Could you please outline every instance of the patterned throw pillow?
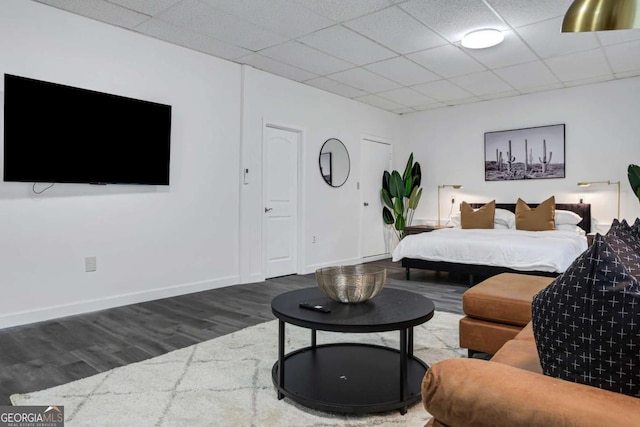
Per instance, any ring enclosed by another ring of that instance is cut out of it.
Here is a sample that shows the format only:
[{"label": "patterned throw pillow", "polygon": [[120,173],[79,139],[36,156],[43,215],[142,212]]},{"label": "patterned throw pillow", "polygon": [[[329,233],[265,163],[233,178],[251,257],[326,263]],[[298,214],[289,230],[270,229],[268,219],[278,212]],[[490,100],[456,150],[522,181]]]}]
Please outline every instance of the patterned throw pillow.
[{"label": "patterned throw pillow", "polygon": [[633,226],[629,225],[625,218],[621,221],[614,219],[611,226],[609,230],[605,236],[607,238],[612,235],[621,237],[625,239],[629,239],[638,240],[639,236],[638,236],[637,232],[640,227],[640,218],[637,218]]},{"label": "patterned throw pillow", "polygon": [[611,238],[616,238],[621,240],[633,246],[640,244],[640,239],[636,232],[634,226],[630,226],[624,219],[621,222],[616,219],[614,219],[610,228],[608,232],[606,233],[605,238],[607,241]]},{"label": "patterned throw pillow", "polygon": [[[640,284],[620,257],[601,235],[597,234],[591,247],[576,259],[572,265],[550,285],[535,296],[532,305],[532,318],[535,340],[544,374],[563,379],[633,396],[640,398]],[[630,257],[630,263],[636,263],[635,269],[640,261],[638,256]],[[621,241],[617,244],[622,247]]]},{"label": "patterned throw pillow", "polygon": [[605,236],[605,238],[612,248],[625,264],[630,273],[640,280],[640,240],[636,234],[633,227],[628,225],[624,218],[621,223],[615,218],[609,230]]}]

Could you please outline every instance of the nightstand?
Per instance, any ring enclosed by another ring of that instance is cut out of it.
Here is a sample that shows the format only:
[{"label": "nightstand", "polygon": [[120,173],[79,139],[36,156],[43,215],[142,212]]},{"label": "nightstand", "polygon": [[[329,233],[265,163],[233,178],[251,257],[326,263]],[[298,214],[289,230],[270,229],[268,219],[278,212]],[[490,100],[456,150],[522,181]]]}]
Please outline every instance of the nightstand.
[{"label": "nightstand", "polygon": [[592,245],[595,237],[596,233],[589,233],[585,236],[587,237],[587,241],[589,248]]},{"label": "nightstand", "polygon": [[442,225],[439,226],[435,225],[416,225],[412,226],[405,227],[405,231],[406,235],[417,234],[425,232],[429,232],[440,229],[449,228],[453,228],[452,226],[448,226]]}]

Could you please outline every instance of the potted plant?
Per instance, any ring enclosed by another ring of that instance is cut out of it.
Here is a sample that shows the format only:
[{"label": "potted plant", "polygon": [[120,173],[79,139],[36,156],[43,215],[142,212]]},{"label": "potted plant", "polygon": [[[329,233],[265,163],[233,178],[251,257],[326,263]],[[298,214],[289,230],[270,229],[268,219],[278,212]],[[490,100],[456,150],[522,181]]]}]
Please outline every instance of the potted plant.
[{"label": "potted plant", "polygon": [[628,168],[628,178],[632,189],[634,193],[640,202],[640,166],[634,164],[630,164]]},{"label": "potted plant", "polygon": [[421,171],[420,164],[413,161],[413,153],[411,153],[402,176],[395,170],[390,173],[386,170],[383,174],[381,195],[385,206],[383,206],[382,215],[384,223],[392,226],[399,241],[406,236],[405,231],[406,227],[411,225],[414,212],[419,202],[422,192],[422,188],[420,188],[421,178]]}]

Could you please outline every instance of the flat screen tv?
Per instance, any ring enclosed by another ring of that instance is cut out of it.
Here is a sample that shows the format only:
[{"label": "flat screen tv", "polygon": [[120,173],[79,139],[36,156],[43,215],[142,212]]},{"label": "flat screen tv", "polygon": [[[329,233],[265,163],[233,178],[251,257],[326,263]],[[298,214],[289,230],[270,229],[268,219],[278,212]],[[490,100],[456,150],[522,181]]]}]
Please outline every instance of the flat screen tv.
[{"label": "flat screen tv", "polygon": [[4,181],[24,182],[169,185],[171,106],[12,75],[4,74]]}]

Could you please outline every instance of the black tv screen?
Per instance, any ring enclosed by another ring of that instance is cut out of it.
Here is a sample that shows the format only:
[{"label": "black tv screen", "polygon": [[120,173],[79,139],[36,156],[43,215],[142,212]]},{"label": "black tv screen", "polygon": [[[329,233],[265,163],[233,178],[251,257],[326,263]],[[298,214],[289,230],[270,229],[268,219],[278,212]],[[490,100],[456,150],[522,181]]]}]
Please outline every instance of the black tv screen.
[{"label": "black tv screen", "polygon": [[169,185],[171,106],[12,75],[4,74],[4,181],[66,183]]}]

